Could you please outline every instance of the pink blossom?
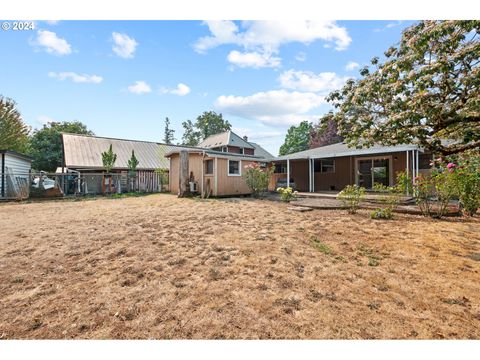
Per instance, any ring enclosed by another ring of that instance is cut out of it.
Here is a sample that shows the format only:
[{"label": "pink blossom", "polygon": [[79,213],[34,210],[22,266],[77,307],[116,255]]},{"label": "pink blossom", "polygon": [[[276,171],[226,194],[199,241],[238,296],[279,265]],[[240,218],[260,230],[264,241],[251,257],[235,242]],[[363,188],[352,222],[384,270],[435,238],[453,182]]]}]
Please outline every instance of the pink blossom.
[{"label": "pink blossom", "polygon": [[456,164],[452,163],[448,163],[447,166],[448,169],[452,169],[456,167]]}]

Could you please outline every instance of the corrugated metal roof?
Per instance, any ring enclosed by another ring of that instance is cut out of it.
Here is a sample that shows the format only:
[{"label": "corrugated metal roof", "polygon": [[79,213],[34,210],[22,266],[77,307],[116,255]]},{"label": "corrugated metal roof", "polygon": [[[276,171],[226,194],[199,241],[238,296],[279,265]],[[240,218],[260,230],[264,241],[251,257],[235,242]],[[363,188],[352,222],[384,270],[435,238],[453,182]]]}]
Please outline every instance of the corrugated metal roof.
[{"label": "corrugated metal roof", "polygon": [[307,150],[282,156],[275,158],[275,161],[281,160],[294,159],[323,158],[347,156],[367,155],[379,153],[388,153],[400,151],[415,150],[421,150],[417,145],[410,145],[386,146],[376,145],[369,148],[360,149],[350,148],[344,143],[340,142],[335,144],[325,146]]},{"label": "corrugated metal roof", "polygon": [[227,131],[210,136],[201,142],[198,147],[208,148],[212,148],[224,146],[234,146],[246,148],[255,148],[251,144],[233,132],[231,131]]},{"label": "corrugated metal roof", "polygon": [[73,169],[88,168],[102,169],[103,166],[101,153],[107,151],[111,144],[113,151],[117,156],[117,158],[114,169],[124,169],[128,168],[128,161],[131,157],[132,150],[134,150],[135,155],[139,162],[137,169],[142,170],[151,170],[160,168],[165,169],[169,169],[169,161],[165,156],[166,153],[179,148],[188,148],[183,147],[152,142],[120,139],[63,133],[62,135],[64,150],[65,166]]}]

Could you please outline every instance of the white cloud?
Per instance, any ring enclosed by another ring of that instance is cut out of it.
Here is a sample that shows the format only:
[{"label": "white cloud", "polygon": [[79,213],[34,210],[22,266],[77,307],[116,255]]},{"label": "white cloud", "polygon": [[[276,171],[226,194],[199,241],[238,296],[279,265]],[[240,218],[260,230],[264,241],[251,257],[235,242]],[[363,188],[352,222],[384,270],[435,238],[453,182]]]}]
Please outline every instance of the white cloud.
[{"label": "white cloud", "polygon": [[328,92],[342,87],[348,78],[349,77],[339,77],[335,72],[324,72],[317,74],[307,71],[302,71],[288,70],[281,74],[278,79],[282,87],[289,89],[296,90],[314,92]]},{"label": "white cloud", "polygon": [[304,52],[299,52],[295,57],[296,60],[300,62],[302,62],[306,61],[307,57],[306,53]]},{"label": "white cloud", "polygon": [[160,91],[161,94],[172,94],[180,96],[184,96],[190,93],[191,91],[190,87],[185,84],[181,83],[179,83],[176,88],[172,89],[171,89],[164,87],[161,88]]},{"label": "white cloud", "polygon": [[273,131],[263,131],[253,130],[249,128],[235,127],[231,129],[237,134],[243,137],[243,136],[247,136],[248,137],[248,141],[252,141],[254,142],[257,140],[269,139],[278,137],[282,137],[285,135],[283,131],[271,130]]},{"label": "white cloud", "polygon": [[96,75],[78,74],[74,72],[62,72],[58,73],[54,72],[49,72],[47,76],[61,80],[69,79],[76,83],[93,83],[97,84],[102,82],[103,78],[100,76]]},{"label": "white cloud", "polygon": [[393,28],[401,25],[403,21],[399,20],[397,20],[397,21],[386,24],[384,27],[380,28],[377,28],[373,30],[376,32],[381,32],[391,28]]},{"label": "white cloud", "polygon": [[269,67],[278,67],[281,63],[281,58],[272,56],[273,55],[269,53],[249,52],[241,52],[234,50],[228,54],[227,58],[229,62],[235,65],[243,68],[248,67],[256,68]]},{"label": "white cloud", "polygon": [[[238,66],[259,68],[264,67],[278,67],[281,61],[281,57],[272,57],[272,54],[278,54],[280,46],[293,42],[299,42],[306,45],[321,39],[328,44],[333,44],[336,50],[344,50],[349,46],[351,39],[346,29],[337,25],[335,21],[242,21],[239,26],[232,21],[221,21],[205,21],[211,34],[198,39],[194,46],[196,52],[205,53],[210,49],[221,45],[232,44],[243,48],[245,52],[234,51],[230,52],[227,59],[232,63]],[[300,59],[306,57],[301,55]]]},{"label": "white cloud", "polygon": [[346,71],[352,71],[358,68],[359,68],[360,65],[357,62],[351,61],[349,62],[348,62],[345,68]]},{"label": "white cloud", "polygon": [[310,92],[289,92],[285,90],[271,90],[273,91],[261,92],[245,97],[229,95],[230,96],[221,96],[217,98],[215,105],[221,110],[232,115],[250,119],[255,119],[269,125],[279,125],[283,126],[287,125],[296,124],[304,120],[309,120],[318,119],[317,115],[304,115],[309,111],[318,107],[325,103],[324,97],[320,95]]},{"label": "white cloud", "polygon": [[138,44],[135,39],[131,38],[127,34],[123,34],[115,32],[112,33],[112,38],[115,44],[112,49],[117,55],[123,58],[133,58],[136,48]]},{"label": "white cloud", "polygon": [[60,20],[46,20],[45,22],[49,25],[54,26],[59,24]]},{"label": "white cloud", "polygon": [[144,81],[137,81],[132,85],[128,86],[128,91],[132,93],[138,94],[149,93],[151,92],[151,87]]},{"label": "white cloud", "polygon": [[67,55],[72,52],[71,45],[64,39],[58,37],[55,32],[44,30],[38,30],[36,39],[33,43],[33,45],[41,47],[48,53],[56,55]]},{"label": "white cloud", "polygon": [[242,21],[241,26],[243,31],[239,31],[239,29],[235,23],[231,21],[205,21],[212,35],[199,38],[194,47],[197,52],[205,52],[209,49],[225,44],[234,44],[249,49],[261,48],[267,51],[276,51],[281,45],[292,42],[299,42],[304,44],[308,44],[317,40],[321,40],[331,43],[335,43],[335,50],[344,50],[349,46],[351,39],[347,32],[346,28],[338,26],[335,21]]}]

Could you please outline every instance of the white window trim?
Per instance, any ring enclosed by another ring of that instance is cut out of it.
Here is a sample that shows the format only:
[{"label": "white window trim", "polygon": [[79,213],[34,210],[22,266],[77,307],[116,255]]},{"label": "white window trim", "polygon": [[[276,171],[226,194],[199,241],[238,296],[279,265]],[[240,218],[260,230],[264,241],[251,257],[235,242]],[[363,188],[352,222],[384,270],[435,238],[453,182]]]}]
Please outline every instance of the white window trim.
[{"label": "white window trim", "polygon": [[[242,176],[242,161],[240,160],[232,160],[228,159],[227,166],[227,176],[238,177],[238,176]],[[230,168],[230,161],[235,161],[239,163],[239,174],[230,174],[229,170]]]}]

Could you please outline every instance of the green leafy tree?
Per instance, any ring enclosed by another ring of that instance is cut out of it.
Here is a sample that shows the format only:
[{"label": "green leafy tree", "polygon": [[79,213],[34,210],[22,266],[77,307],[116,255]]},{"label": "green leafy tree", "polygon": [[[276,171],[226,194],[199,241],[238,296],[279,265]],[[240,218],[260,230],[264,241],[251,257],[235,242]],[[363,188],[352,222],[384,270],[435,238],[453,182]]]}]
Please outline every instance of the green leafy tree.
[{"label": "green leafy tree", "polygon": [[182,125],[184,129],[184,133],[182,137],[182,145],[193,146],[197,146],[200,141],[201,137],[200,132],[196,130],[194,125],[192,121],[190,120],[186,120],[188,121],[182,122]]},{"label": "green leafy tree", "polygon": [[166,117],[165,124],[165,128],[163,142],[166,144],[173,144],[173,142],[175,139],[174,135],[175,131],[176,130],[171,129],[170,126],[170,121],[168,117]]},{"label": "green leafy tree", "polygon": [[139,163],[139,162],[134,153],[134,150],[132,150],[132,154],[130,159],[129,159],[127,164],[129,169],[130,173],[134,174],[136,171],[137,167]]},{"label": "green leafy tree", "polygon": [[110,144],[109,149],[101,154],[102,158],[103,167],[104,167],[107,173],[109,173],[113,168],[115,164],[117,157],[117,155],[113,152],[112,145],[113,144]]},{"label": "green leafy tree", "polygon": [[190,120],[183,122],[182,125],[184,129],[184,133],[182,139],[182,145],[196,146],[200,142],[212,135],[220,133],[231,129],[231,125],[228,120],[223,119],[223,115],[212,111],[208,111],[198,116],[195,123]]},{"label": "green leafy tree", "polygon": [[[480,147],[480,21],[422,21],[405,30],[398,45],[392,47],[385,52],[385,60],[381,63],[378,58],[371,59],[372,68],[366,67],[360,70],[361,79],[349,80],[343,88],[330,94],[328,99],[337,109],[335,116],[339,131],[349,145],[359,147],[370,147],[376,142],[387,146],[408,143],[416,144],[436,153],[445,155],[458,153]],[[458,141],[446,143],[441,142],[441,138],[450,138]]]},{"label": "green leafy tree", "polygon": [[12,99],[6,98],[0,95],[0,149],[5,150],[10,150],[25,153],[29,151],[29,130],[28,126],[24,124],[20,113],[16,107],[16,103]]},{"label": "green leafy tree", "polygon": [[303,121],[297,126],[291,126],[288,130],[285,139],[284,144],[280,147],[279,154],[284,155],[293,153],[309,149],[310,139],[310,134],[313,130],[313,125],[307,121]]},{"label": "green leafy tree", "polygon": [[31,154],[33,158],[32,167],[38,170],[53,171],[58,167],[62,165],[62,158],[63,156],[61,134],[62,132],[76,134],[95,135],[92,131],[88,130],[86,125],[78,121],[72,122],[51,122],[43,126],[41,129],[35,130],[31,138]]}]

